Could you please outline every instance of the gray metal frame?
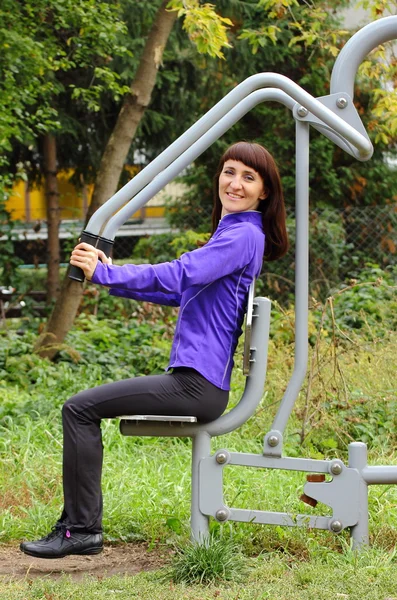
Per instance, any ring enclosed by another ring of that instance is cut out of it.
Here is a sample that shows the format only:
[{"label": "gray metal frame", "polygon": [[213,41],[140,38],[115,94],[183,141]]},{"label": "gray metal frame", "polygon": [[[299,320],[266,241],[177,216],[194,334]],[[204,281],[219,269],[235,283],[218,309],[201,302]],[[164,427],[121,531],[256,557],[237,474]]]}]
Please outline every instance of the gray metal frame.
[{"label": "gray metal frame", "polygon": [[254,279],[249,288],[245,321],[245,333],[244,337],[243,360],[243,373],[246,377],[250,374],[251,363],[253,359],[252,358],[251,343],[252,345],[252,329],[254,318],[254,311],[255,281]]},{"label": "gray metal frame", "polygon": [[[211,438],[234,430],[252,416],[262,396],[265,383],[270,316],[270,301],[265,298],[255,298],[250,349],[251,367],[243,395],[238,405],[215,421],[207,424],[193,423],[184,417],[125,416],[120,421],[121,434],[128,435],[192,437],[192,481],[191,526],[193,539],[204,542],[208,534],[208,521],[210,516],[222,522],[229,520],[328,529],[337,533],[349,526],[355,548],[368,543],[368,485],[397,483],[397,466],[368,466],[366,445],[359,442],[349,444],[349,466],[338,460],[327,461],[282,457],[284,430],[307,372],[308,352],[308,294],[309,128],[310,124],[358,160],[368,160],[372,154],[372,146],[353,103],[354,80],[358,66],[369,51],[384,42],[397,38],[397,17],[392,16],[369,24],[353,36],[338,56],[332,74],[330,95],[316,99],[286,77],[273,73],[261,73],[248,78],[233,90],[140,173],[118,192],[93,215],[86,229],[87,234],[97,246],[104,239],[111,242],[122,224],[246,113],[259,103],[271,100],[279,102],[291,110],[296,121],[296,251],[295,300],[295,362],[292,375],[270,430],[265,436],[263,455],[232,453],[222,449],[211,457]],[[328,517],[236,509],[225,506],[223,499],[222,472],[226,465],[239,465],[327,474],[332,478],[328,481],[309,481],[304,488],[306,498],[331,506],[332,516]]]}]

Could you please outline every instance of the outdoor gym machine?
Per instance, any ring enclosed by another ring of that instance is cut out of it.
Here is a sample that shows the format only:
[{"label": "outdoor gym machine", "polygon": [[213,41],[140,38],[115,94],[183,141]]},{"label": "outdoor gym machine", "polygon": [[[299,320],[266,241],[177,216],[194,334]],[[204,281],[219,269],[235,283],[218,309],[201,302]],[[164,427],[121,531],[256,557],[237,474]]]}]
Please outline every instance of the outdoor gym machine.
[{"label": "outdoor gym machine", "polygon": [[[270,430],[265,436],[263,454],[234,453],[224,449],[211,456],[211,438],[230,432],[239,427],[253,415],[262,397],[266,375],[270,314],[270,301],[265,298],[251,298],[252,309],[252,335],[245,361],[250,367],[243,396],[237,406],[211,423],[200,424],[192,417],[140,415],[122,417],[120,423],[121,434],[135,436],[175,436],[192,438],[192,469],[191,526],[193,539],[200,542],[208,536],[210,515],[221,522],[234,521],[324,529],[338,533],[349,527],[355,548],[368,544],[368,484],[397,484],[397,466],[367,466],[367,445],[359,442],[349,443],[348,466],[340,460],[317,460],[282,456],[284,431],[307,372],[308,354],[308,301],[309,279],[308,273],[309,237],[308,225],[309,207],[309,128],[310,124],[348,153],[361,161],[369,160],[374,150],[353,103],[354,80],[358,67],[366,55],[380,44],[397,38],[397,16],[390,16],[371,23],[355,34],[344,47],[337,58],[331,77],[331,94],[316,99],[284,75],[273,73],[261,73],[247,78],[103,205],[92,216],[81,238],[109,254],[119,227],[168,183],[257,104],[267,101],[277,101],[290,109],[296,122],[296,225],[295,320],[295,361],[292,375]],[[226,465],[235,465],[306,472],[318,475],[304,486],[304,497],[315,504],[318,500],[332,509],[332,516],[303,515],[255,510],[237,509],[226,506],[223,500],[223,470]],[[72,266],[69,277],[83,282],[82,271]],[[332,477],[326,482],[325,475]]]}]

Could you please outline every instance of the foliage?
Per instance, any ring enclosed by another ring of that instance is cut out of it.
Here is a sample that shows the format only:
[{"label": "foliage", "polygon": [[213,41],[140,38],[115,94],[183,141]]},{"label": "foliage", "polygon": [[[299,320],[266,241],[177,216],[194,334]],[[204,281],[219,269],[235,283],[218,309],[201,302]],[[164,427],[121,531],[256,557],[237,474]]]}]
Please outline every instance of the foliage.
[{"label": "foliage", "polygon": [[146,261],[151,264],[165,262],[175,259],[175,255],[172,249],[171,244],[175,236],[173,233],[166,233],[164,234],[159,234],[146,237],[141,237],[135,246],[132,255],[133,259]]},{"label": "foliage", "polygon": [[[32,349],[37,334],[26,321],[19,329],[0,329],[0,386],[16,391],[4,398],[0,410],[0,420],[8,416],[19,417],[29,415],[33,418],[49,414],[55,407],[59,407],[69,396],[84,388],[119,379],[148,374],[161,373],[167,364],[174,321],[171,310],[154,311],[151,319],[150,311],[138,310],[133,302],[128,323],[120,320],[101,320],[100,326],[95,316],[82,314],[77,321],[77,327],[69,335],[64,344],[60,346],[57,361],[53,364],[33,353]],[[18,390],[25,392],[18,397]],[[52,401],[48,402],[50,396]]]},{"label": "foliage", "polygon": [[207,54],[213,57],[224,58],[222,47],[231,47],[227,40],[227,31],[226,26],[232,26],[233,24],[229,18],[225,18],[216,13],[214,5],[208,3],[202,4],[197,0],[189,0],[181,2],[180,0],[171,0],[168,5],[168,9],[178,11],[178,17],[184,17],[183,28],[188,34],[189,38],[195,45],[199,54]]},{"label": "foliage", "polygon": [[[396,306],[397,272],[396,268],[382,272],[375,264],[361,274],[361,281],[352,280],[349,285],[338,290],[321,305],[317,304],[312,314],[317,324],[317,333],[312,332],[311,341],[314,346],[310,366],[305,397],[305,407],[302,414],[301,442],[305,439],[309,428],[310,443],[318,448],[338,448],[345,444],[347,440],[360,439],[371,446],[386,438],[395,427],[396,389],[390,369],[390,357],[387,352],[379,354],[381,344],[393,337],[393,333],[396,329]],[[348,372],[349,362],[347,357],[352,354],[356,363],[367,364],[368,385]],[[371,389],[372,380],[379,368],[382,373],[380,390]],[[321,437],[319,426],[326,420],[329,424],[321,427]],[[334,415],[330,421],[324,415]],[[333,369],[330,374],[329,367]]]},{"label": "foliage", "polygon": [[23,262],[15,255],[14,242],[15,236],[14,231],[16,223],[12,221],[10,213],[6,209],[0,199],[0,238],[4,236],[5,239],[2,241],[1,246],[2,250],[0,256],[1,287],[16,286],[19,282],[17,274],[17,267]]},{"label": "foliage", "polygon": [[359,272],[356,279],[351,279],[348,286],[340,286],[339,290],[334,293],[334,305],[340,316],[340,325],[341,329],[355,330],[360,329],[363,334],[367,333],[371,337],[379,337],[386,326],[391,330],[397,329],[397,302],[396,298],[397,280],[397,265],[383,270],[376,264],[369,264]]},{"label": "foliage", "polygon": [[146,260],[152,264],[170,261],[180,257],[184,253],[196,249],[208,240],[209,235],[205,233],[201,234],[192,230],[188,230],[176,235],[172,233],[155,235],[145,238],[140,238],[133,252],[133,258]]},{"label": "foliage", "polygon": [[321,544],[313,544],[311,535],[307,535],[306,545],[311,549],[309,560],[281,552],[263,553],[251,560],[252,569],[244,581],[220,581],[211,585],[170,584],[159,579],[158,570],[134,574],[126,573],[111,576],[95,575],[91,573],[81,580],[67,576],[56,578],[40,576],[34,577],[31,570],[29,579],[4,577],[0,584],[1,597],[5,600],[19,600],[23,598],[69,600],[73,598],[83,597],[87,600],[104,600],[114,596],[121,600],[136,598],[147,600],[158,598],[162,600],[237,600],[265,600],[275,598],[301,600],[332,600],[336,598],[347,598],[351,600],[383,600],[396,597],[397,592],[395,554],[376,547],[356,553],[345,546],[339,553]]},{"label": "foliage", "polygon": [[[54,364],[33,354],[32,347],[40,324],[36,321],[7,321],[0,333],[0,386],[2,397],[0,420],[0,487],[7,492],[0,498],[0,534],[2,541],[25,537],[34,538],[48,530],[58,516],[61,503],[61,429],[59,409],[64,400],[81,390],[117,379],[159,371],[166,364],[175,317],[173,311],[157,312],[157,308],[131,302],[129,320],[119,317],[98,321],[93,315],[81,314]],[[371,267],[365,277],[386,282],[371,285],[358,282],[335,296],[332,306],[328,301],[326,317],[318,304],[312,312],[310,329],[313,336],[308,379],[285,434],[285,453],[289,456],[347,459],[347,443],[353,440],[368,441],[371,463],[396,463],[396,384],[395,357],[397,350],[395,327],[395,293],[388,287],[393,281],[394,273]],[[225,550],[201,552],[198,558],[187,544],[189,511],[190,445],[186,439],[152,438],[122,438],[113,419],[102,422],[105,453],[103,485],[105,509],[105,532],[108,540],[148,540],[151,548],[160,543],[176,543],[187,548],[178,553],[180,577],[215,579],[220,586],[221,578],[238,576],[222,570],[234,566]],[[338,573],[350,571],[354,582],[360,569],[377,569],[396,543],[396,486],[374,487],[370,495],[371,537],[380,546],[364,559],[356,559],[347,548],[344,535],[336,537],[330,532],[312,531],[309,536],[306,529],[266,528],[251,523],[213,524],[213,539],[233,544],[251,556],[261,554],[245,579],[258,578],[260,569],[276,558],[287,562],[274,568],[272,577],[280,579],[285,570],[307,587],[314,576],[311,570],[313,561],[318,560],[329,570],[338,560]],[[254,417],[238,430],[218,440],[215,447],[261,454],[264,434],[269,429],[293,368],[293,333],[292,315],[273,311],[266,392]],[[320,505],[314,509],[304,508],[299,500],[305,481],[304,473],[231,467],[224,469],[225,503],[232,506],[280,511],[281,506],[295,514],[310,510],[310,514],[322,514],[328,510]],[[374,295],[371,328],[350,326],[345,313],[368,309],[367,299],[355,293],[365,289]],[[245,381],[240,369],[241,357],[239,349],[234,370],[231,405],[241,397]],[[192,597],[202,596],[205,588],[196,588]],[[306,570],[294,572],[304,562]],[[177,584],[171,584],[174,598]]]},{"label": "foliage", "polygon": [[[2,2],[0,40],[5,51],[2,56],[0,97],[2,106],[1,115],[1,148],[10,154],[15,141],[28,145],[36,142],[38,136],[46,132],[65,128],[71,130],[72,116],[66,117],[65,111],[75,104],[84,104],[90,111],[98,111],[104,89],[119,97],[126,92],[126,88],[119,84],[117,74],[108,66],[113,52],[119,55],[126,52],[126,48],[120,45],[119,36],[124,30],[124,24],[120,20],[117,6],[106,2],[92,2],[88,0],[79,0],[71,4],[63,0],[39,1],[16,4],[9,0]],[[23,58],[19,51],[24,48]]]},{"label": "foliage", "polygon": [[[238,82],[257,72],[279,72],[295,81],[315,96],[323,96],[329,92],[329,79],[336,55],[351,33],[341,29],[336,8],[347,3],[296,3],[288,0],[284,2],[219,3],[219,7],[235,24],[228,36],[233,47],[225,50],[225,59],[222,63],[207,58],[199,62],[176,45],[179,55],[168,54],[164,66],[170,73],[169,80],[163,79],[160,90],[154,94],[152,108],[173,115],[179,114],[178,105],[180,101],[190,108],[184,112],[184,122],[174,118],[173,126],[168,122],[156,130],[155,148],[150,138],[138,134],[139,141],[150,159],[158,153],[159,145],[164,148],[219,100]],[[355,103],[375,145],[374,157],[367,163],[361,163],[346,154],[316,131],[311,136],[310,184],[312,206],[331,206],[381,205],[395,202],[397,195],[397,181],[392,164],[395,154],[394,137],[378,137],[379,130],[391,133],[392,115],[390,106],[384,111],[384,119],[377,113],[380,90],[384,90],[388,103],[396,103],[389,83],[395,79],[393,52],[389,48],[387,64],[379,61],[377,55],[370,56],[367,70],[361,73],[356,84]],[[169,214],[171,225],[207,231],[212,202],[212,179],[219,157],[228,145],[239,139],[255,140],[266,145],[276,158],[280,169],[288,206],[292,205],[295,191],[294,168],[294,124],[288,109],[267,103],[255,108],[198,158],[182,179],[189,186],[186,195]],[[277,34],[272,41],[265,32],[274,25],[273,12],[277,12]],[[252,55],[253,44],[258,44],[261,50]]]}]

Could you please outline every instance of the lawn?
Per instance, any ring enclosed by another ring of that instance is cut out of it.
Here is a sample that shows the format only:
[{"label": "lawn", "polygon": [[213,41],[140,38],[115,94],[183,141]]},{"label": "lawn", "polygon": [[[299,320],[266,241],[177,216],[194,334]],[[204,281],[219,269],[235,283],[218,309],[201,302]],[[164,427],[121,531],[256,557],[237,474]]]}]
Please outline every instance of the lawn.
[{"label": "lawn", "polygon": [[[131,598],[326,599],[345,598],[361,600],[397,598],[397,566],[394,547],[397,540],[397,486],[371,486],[370,491],[370,522],[371,548],[359,554],[350,550],[348,532],[337,535],[323,531],[232,523],[212,523],[213,540],[224,544],[209,564],[208,557],[183,558],[191,575],[190,583],[178,583],[176,557],[189,547],[190,439],[121,437],[116,420],[102,423],[105,457],[103,482],[105,540],[110,550],[121,544],[126,551],[141,548],[141,555],[161,557],[154,570],[133,575],[121,565],[117,575],[105,576],[106,569],[84,579],[29,573],[12,579],[4,573],[0,579],[1,599]],[[2,553],[16,548],[19,540],[45,535],[58,517],[62,505],[60,408],[64,400],[81,389],[123,377],[160,371],[167,361],[174,316],[171,312],[159,319],[138,313],[133,318],[101,319],[82,314],[54,364],[31,353],[39,322],[9,322],[0,332],[2,403],[0,409],[0,540]],[[321,318],[321,307],[312,312],[309,375],[287,426],[284,455],[347,460],[347,444],[354,440],[368,443],[370,464],[397,464],[397,377],[396,373],[397,337],[389,320],[395,304],[389,298],[387,311],[379,302],[375,316],[367,312],[359,328],[348,327],[349,312],[345,304],[334,319]],[[268,431],[293,367],[293,344],[291,340],[291,313],[278,310],[273,319],[267,382],[264,397],[255,415],[239,430],[213,441],[213,451],[220,447],[240,452],[261,454],[264,434]],[[225,468],[225,500],[233,507],[330,515],[327,506],[308,507],[300,501],[306,474],[238,467]],[[239,348],[233,380],[232,405],[239,401],[244,385]],[[195,569],[202,558],[208,573],[217,568],[214,584],[194,583]]]}]

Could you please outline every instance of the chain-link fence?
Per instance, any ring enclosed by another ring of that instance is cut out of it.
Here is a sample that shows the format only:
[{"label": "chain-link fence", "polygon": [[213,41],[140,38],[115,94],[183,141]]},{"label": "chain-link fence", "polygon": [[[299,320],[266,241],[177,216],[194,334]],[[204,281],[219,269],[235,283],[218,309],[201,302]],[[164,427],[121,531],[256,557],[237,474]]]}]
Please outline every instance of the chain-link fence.
[{"label": "chain-link fence", "polygon": [[[330,208],[315,209],[310,212],[309,221],[309,274],[310,296],[319,299],[325,299],[329,293],[339,287],[350,279],[355,279],[368,264],[376,264],[382,268],[397,264],[397,205],[388,205],[384,206],[350,207],[343,210]],[[291,245],[290,252],[281,260],[266,264],[262,278],[266,284],[265,288],[268,295],[282,301],[293,298],[295,269],[294,257],[295,249],[295,214],[291,210],[288,215],[288,227]]]},{"label": "chain-link fence", "polygon": [[[349,278],[353,278],[369,263],[374,263],[382,267],[397,264],[397,204],[383,206],[351,207],[342,210],[329,207],[313,209],[310,213],[310,294],[317,298],[323,298],[333,289]],[[148,240],[145,247],[149,250],[144,258],[154,262],[170,259],[175,256],[175,249],[169,245],[172,237],[183,235],[183,228],[176,229],[170,226],[163,207],[158,207],[157,213],[154,217],[146,209],[120,228],[115,241],[114,250],[114,259],[127,259],[133,256],[135,247],[135,257],[139,256],[136,251],[136,244],[143,238]],[[295,266],[294,262],[295,230],[295,221],[294,212],[291,208],[288,213],[288,225],[291,247],[287,256],[277,262],[265,263],[262,278],[266,294],[283,302],[293,298]],[[38,231],[34,231],[34,225],[28,223],[25,228],[15,231],[15,251],[26,265],[46,264],[46,226],[43,222]],[[60,230],[60,237],[62,249],[62,261],[66,263],[70,252],[82,228],[82,223],[75,221],[63,221]],[[199,215],[195,215],[194,227],[199,231],[205,229]]]},{"label": "chain-link fence", "polygon": [[[351,207],[342,210],[329,207],[313,209],[310,213],[309,221],[310,241],[310,295],[321,300],[348,279],[357,277],[360,271],[368,264],[377,264],[382,268],[397,264],[397,204],[383,206]],[[294,210],[289,209],[287,222],[290,241],[290,251],[283,259],[265,264],[261,278],[266,294],[282,302],[292,299],[294,294],[295,260],[295,219]],[[115,257],[131,256],[133,245],[129,237],[120,232],[115,244]],[[167,220],[159,220],[156,222],[146,223],[145,235],[152,235],[167,232]],[[156,250],[160,260],[167,253],[162,249],[170,240],[165,234],[162,245],[152,239],[151,246],[156,248],[154,253],[148,255],[150,260],[156,260]],[[196,219],[196,230],[202,230],[202,223]],[[180,231],[174,235],[180,235]]]}]

